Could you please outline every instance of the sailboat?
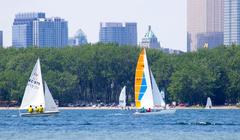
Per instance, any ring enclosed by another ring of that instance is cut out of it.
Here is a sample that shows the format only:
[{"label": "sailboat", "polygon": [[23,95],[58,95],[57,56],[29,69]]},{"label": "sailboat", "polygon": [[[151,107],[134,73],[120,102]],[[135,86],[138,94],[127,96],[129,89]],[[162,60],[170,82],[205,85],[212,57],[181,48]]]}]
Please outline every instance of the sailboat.
[{"label": "sailboat", "polygon": [[119,107],[123,108],[121,109],[126,108],[126,86],[124,86],[121,91],[120,95],[119,96]]},{"label": "sailboat", "polygon": [[212,107],[212,102],[210,97],[207,98],[207,102],[205,108],[206,109],[211,109]]},{"label": "sailboat", "polygon": [[[56,105],[49,89],[45,80],[44,84],[44,88],[43,89],[42,72],[41,74],[40,60],[38,59],[34,67],[25,89],[25,90],[21,105],[19,109],[20,116],[46,116],[55,114],[60,112],[59,111],[57,105]],[[38,107],[39,107],[41,104],[44,109],[45,110],[41,113],[27,113],[26,110],[29,108],[30,104],[33,108]],[[24,109],[25,111],[26,112],[22,112]]]},{"label": "sailboat", "polygon": [[146,53],[145,49],[143,48],[139,56],[136,69],[135,78],[135,104],[137,109],[145,108],[146,109],[151,109],[152,111],[143,113],[139,111],[138,111],[134,114],[170,114],[175,113],[176,110],[174,109],[166,109],[166,105],[162,95],[159,90],[156,82],[152,72],[148,64]]}]

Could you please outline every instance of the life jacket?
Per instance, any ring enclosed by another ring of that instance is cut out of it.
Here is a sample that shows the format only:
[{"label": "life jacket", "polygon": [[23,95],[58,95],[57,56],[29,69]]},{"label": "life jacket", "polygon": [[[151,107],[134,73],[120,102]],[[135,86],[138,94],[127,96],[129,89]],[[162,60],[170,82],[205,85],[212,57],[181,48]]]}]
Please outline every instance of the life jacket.
[{"label": "life jacket", "polygon": [[38,110],[41,114],[43,111],[43,107],[39,107]]},{"label": "life jacket", "polygon": [[29,107],[28,110],[29,113],[32,113],[33,112],[33,108],[31,107]]},{"label": "life jacket", "polygon": [[39,112],[39,108],[37,108],[39,107],[35,108],[34,112],[35,110],[35,112]]}]

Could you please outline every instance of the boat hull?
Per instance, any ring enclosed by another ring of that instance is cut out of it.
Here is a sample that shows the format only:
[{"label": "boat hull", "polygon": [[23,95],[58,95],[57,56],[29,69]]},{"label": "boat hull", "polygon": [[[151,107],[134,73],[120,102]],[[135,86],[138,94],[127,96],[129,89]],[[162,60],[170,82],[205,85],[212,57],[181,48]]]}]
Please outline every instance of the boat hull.
[{"label": "boat hull", "polygon": [[162,109],[164,110],[160,110],[149,112],[142,112],[144,113],[138,112],[138,111],[133,114],[136,115],[156,115],[169,114],[174,114],[176,111],[176,109]]},{"label": "boat hull", "polygon": [[58,114],[60,112],[46,112],[42,113],[20,113],[20,116],[23,117],[37,117],[50,116]]}]

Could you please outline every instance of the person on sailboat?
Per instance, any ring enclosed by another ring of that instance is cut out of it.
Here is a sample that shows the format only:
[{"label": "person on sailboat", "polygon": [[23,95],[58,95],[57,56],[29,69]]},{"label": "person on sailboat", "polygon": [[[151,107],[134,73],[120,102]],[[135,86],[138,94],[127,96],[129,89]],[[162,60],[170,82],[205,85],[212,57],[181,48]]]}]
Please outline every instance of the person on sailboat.
[{"label": "person on sailboat", "polygon": [[143,106],[140,111],[141,113],[145,113],[146,111],[146,110]]},{"label": "person on sailboat", "polygon": [[31,105],[30,105],[28,109],[28,112],[31,113],[33,112],[33,109]]},{"label": "person on sailboat", "polygon": [[44,110],[41,104],[40,107],[38,109],[39,113],[43,113]]},{"label": "person on sailboat", "polygon": [[149,108],[145,111],[147,112],[151,112],[151,108]]},{"label": "person on sailboat", "polygon": [[37,106],[35,106],[35,110],[34,110],[37,114],[39,111],[39,110]]}]

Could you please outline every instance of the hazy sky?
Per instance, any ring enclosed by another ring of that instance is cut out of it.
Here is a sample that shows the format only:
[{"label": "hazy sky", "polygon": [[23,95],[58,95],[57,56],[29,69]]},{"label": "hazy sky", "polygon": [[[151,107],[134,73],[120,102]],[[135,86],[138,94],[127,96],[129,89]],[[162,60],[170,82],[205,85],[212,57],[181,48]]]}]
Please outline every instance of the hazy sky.
[{"label": "hazy sky", "polygon": [[151,25],[154,32],[160,41],[162,46],[166,48],[178,49],[186,51],[186,0],[2,0],[0,6],[0,30],[4,30],[4,46],[10,46],[12,37],[12,25],[15,14],[21,12],[45,12],[47,17],[51,17],[56,16],[63,18],[68,21],[69,32],[69,36],[73,36],[77,30],[77,29],[81,28],[87,35],[89,41],[94,43],[98,41],[99,27],[100,22],[138,22],[138,42],[140,42],[148,28],[148,25]]}]

